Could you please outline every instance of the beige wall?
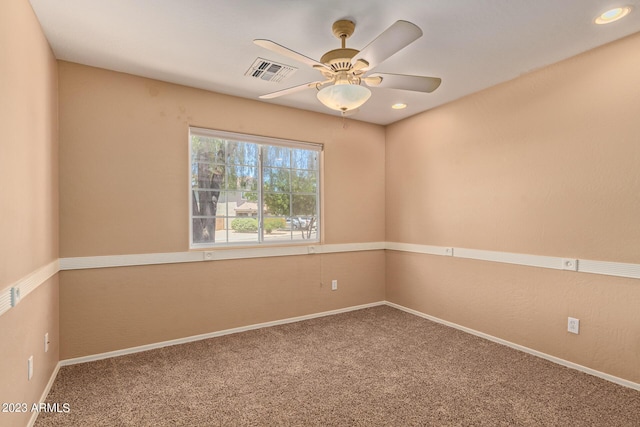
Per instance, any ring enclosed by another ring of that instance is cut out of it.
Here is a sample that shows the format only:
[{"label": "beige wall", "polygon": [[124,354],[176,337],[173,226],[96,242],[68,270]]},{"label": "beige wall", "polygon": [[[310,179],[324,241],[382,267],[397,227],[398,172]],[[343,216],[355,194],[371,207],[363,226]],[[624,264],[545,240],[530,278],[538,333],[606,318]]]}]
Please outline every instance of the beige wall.
[{"label": "beige wall", "polygon": [[[134,267],[66,271],[61,273],[60,298],[61,302],[60,327],[62,332],[61,359],[95,354],[266,322],[322,312],[384,300],[385,251],[266,258]],[[331,279],[338,279],[338,291],[331,291]]]},{"label": "beige wall", "polygon": [[[39,402],[59,360],[59,298],[58,275],[48,280],[27,296],[17,305],[0,316],[0,396],[0,402],[26,403],[29,409],[28,413],[0,413],[0,426],[25,426],[31,416],[31,404]],[[27,380],[27,359],[33,355],[33,376],[31,380]],[[50,342],[48,351],[44,353],[44,337],[47,332]]]},{"label": "beige wall", "polygon": [[189,194],[188,125],[324,144],[324,243],[343,243],[384,241],[384,127],[366,123],[292,109],[65,62],[60,62],[60,228],[62,257],[188,251]]},{"label": "beige wall", "polygon": [[[638,77],[640,69],[640,33],[630,37],[387,127],[386,140],[386,241],[634,263],[640,263],[640,166]],[[640,383],[640,286],[639,281],[476,261],[392,252],[387,253],[387,300],[626,379]],[[581,318],[581,333],[577,336],[566,333],[567,316]]]},{"label": "beige wall", "polygon": [[[0,3],[0,281],[0,290],[4,290],[14,283],[58,258],[57,101],[57,68],[55,60],[27,0],[5,0]],[[38,402],[58,360],[58,305],[57,276],[49,280],[15,307],[0,317],[0,402]],[[0,413],[0,426],[25,425],[31,414],[12,414]],[[31,381],[27,381],[27,358],[34,355],[34,376]],[[48,331],[52,342],[49,352],[44,353],[44,335]]]},{"label": "beige wall", "polygon": [[[188,125],[324,144],[323,205],[324,244],[384,241],[384,156],[385,130],[380,126],[256,102],[66,62],[59,62],[60,117],[60,249],[63,257],[188,251],[188,193],[189,189]],[[61,277],[61,358],[88,355],[280,319],[384,300],[384,252],[371,252],[256,259],[62,272]],[[338,278],[340,290],[332,292],[327,283]]]},{"label": "beige wall", "polygon": [[0,80],[0,131],[1,135],[0,152],[0,218],[0,287],[6,286],[58,258],[58,240],[57,161],[58,157],[57,134],[57,71],[56,62],[27,0],[9,0],[2,2],[0,20],[0,69],[2,73]]}]

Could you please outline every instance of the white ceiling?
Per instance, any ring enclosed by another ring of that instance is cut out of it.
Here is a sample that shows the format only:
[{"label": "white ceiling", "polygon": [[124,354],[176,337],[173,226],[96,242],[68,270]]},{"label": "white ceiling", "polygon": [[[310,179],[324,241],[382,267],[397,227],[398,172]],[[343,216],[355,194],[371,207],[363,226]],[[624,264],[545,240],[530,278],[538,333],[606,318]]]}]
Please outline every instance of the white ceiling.
[{"label": "white ceiling", "polygon": [[[442,77],[442,85],[431,94],[373,87],[371,99],[351,118],[384,125],[451,101],[636,32],[640,30],[640,0],[299,0],[29,0],[58,59],[137,75],[256,100],[259,95],[322,79],[318,71],[255,45],[253,39],[269,39],[317,60],[327,51],[341,46],[331,31],[332,23],[341,18],[356,22],[355,32],[346,46],[360,50],[397,20],[411,21],[424,31],[422,37],[378,66],[376,72]],[[280,83],[268,82],[243,75],[258,56],[297,67],[298,71]],[[330,114],[340,115],[324,106],[315,98],[315,88],[300,93],[262,101]],[[621,21],[603,26],[593,24],[594,17],[605,10],[620,5],[634,5],[634,11]],[[396,102],[408,103],[406,110],[393,110],[389,107]]]}]

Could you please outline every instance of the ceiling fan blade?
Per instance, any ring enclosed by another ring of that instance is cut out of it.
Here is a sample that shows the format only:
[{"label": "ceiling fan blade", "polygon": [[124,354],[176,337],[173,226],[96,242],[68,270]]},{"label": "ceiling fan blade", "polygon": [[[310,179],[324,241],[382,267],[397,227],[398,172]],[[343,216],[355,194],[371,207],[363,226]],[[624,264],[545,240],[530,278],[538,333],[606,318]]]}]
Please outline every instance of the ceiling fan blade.
[{"label": "ceiling fan blade", "polygon": [[362,80],[366,85],[371,87],[375,87],[379,86],[382,81],[382,77],[378,75],[374,75],[376,76],[370,76],[362,78]]},{"label": "ceiling fan blade", "polygon": [[370,70],[374,68],[379,64],[416,40],[423,35],[422,30],[414,24],[407,21],[399,20],[394,23],[364,48],[359,53],[353,57],[352,62],[354,64],[359,60],[367,61],[368,65],[364,67],[360,66],[359,68],[364,71]]},{"label": "ceiling fan blade", "polygon": [[[430,93],[437,89],[440,85],[442,80],[440,78],[419,76],[379,73],[375,73],[363,79],[368,84],[367,79],[372,78],[372,85],[379,87],[397,89]],[[378,76],[383,79],[376,85]]]},{"label": "ceiling fan blade", "polygon": [[329,67],[313,59],[294,51],[270,40],[260,39],[256,39],[252,41],[257,45],[277,53],[288,57],[297,61],[305,64],[315,68],[320,68],[324,69],[331,70]]},{"label": "ceiling fan blade", "polygon": [[289,88],[267,94],[259,96],[259,98],[264,99],[270,99],[294,93],[310,88],[314,87],[318,87],[326,84],[332,82],[332,80],[321,81],[311,82]]}]

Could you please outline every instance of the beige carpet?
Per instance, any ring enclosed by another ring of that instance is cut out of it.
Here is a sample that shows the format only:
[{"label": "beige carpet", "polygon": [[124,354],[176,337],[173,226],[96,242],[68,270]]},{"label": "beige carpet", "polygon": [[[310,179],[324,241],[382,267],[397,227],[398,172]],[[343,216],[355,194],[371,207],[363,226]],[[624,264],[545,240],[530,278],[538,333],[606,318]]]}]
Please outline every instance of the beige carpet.
[{"label": "beige carpet", "polygon": [[48,397],[48,403],[70,403],[70,413],[41,413],[36,426],[296,426],[409,426],[640,426],[640,392],[579,372],[385,306],[252,331],[105,360],[62,368]]}]

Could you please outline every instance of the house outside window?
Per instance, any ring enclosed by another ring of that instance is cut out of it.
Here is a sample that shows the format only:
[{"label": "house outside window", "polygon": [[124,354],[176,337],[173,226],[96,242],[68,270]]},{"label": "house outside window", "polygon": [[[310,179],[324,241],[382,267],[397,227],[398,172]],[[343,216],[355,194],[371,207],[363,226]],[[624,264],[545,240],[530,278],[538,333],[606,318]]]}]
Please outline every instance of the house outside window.
[{"label": "house outside window", "polygon": [[190,248],[201,248],[223,246],[320,242],[320,157],[322,146],[318,144],[284,140],[191,127],[189,137],[190,161]]}]

